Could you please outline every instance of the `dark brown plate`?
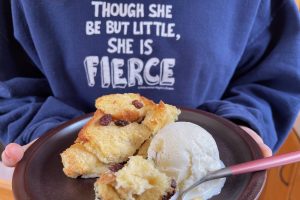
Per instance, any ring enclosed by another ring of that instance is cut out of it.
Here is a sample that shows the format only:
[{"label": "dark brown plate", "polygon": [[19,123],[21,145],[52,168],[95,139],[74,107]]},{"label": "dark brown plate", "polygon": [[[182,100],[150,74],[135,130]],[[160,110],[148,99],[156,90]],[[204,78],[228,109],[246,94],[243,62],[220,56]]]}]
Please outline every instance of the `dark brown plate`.
[{"label": "dark brown plate", "polygon": [[[13,179],[13,192],[16,199],[19,200],[29,199],[36,200],[95,200],[93,188],[94,179],[72,179],[65,176],[62,170],[62,165],[59,154],[64,150],[71,145],[77,136],[78,132],[91,116],[91,113],[65,123],[45,134],[27,150],[22,160],[17,166],[14,172]],[[182,113],[179,118],[180,121],[189,121],[200,125],[210,132],[216,141],[220,152],[220,156],[225,165],[227,166],[263,157],[258,146],[250,136],[237,126],[226,120],[217,116],[203,111],[195,110],[182,109]],[[219,195],[211,198],[215,200],[234,200],[238,199],[245,200],[252,200],[257,199],[265,183],[266,173],[265,171],[231,177],[227,178],[225,185]]]}]

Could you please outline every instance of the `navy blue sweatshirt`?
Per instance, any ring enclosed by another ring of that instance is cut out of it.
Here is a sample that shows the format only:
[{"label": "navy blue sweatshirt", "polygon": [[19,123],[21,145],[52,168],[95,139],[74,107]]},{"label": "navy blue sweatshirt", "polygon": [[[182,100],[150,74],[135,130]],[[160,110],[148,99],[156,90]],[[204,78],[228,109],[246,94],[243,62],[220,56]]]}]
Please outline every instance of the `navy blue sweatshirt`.
[{"label": "navy blue sweatshirt", "polygon": [[94,110],[94,102],[97,97],[111,93],[137,92],[156,101],[162,100],[167,103],[185,107],[202,109],[211,112],[240,124],[245,124],[260,134],[266,144],[275,150],[280,146],[290,129],[298,112],[300,104],[300,28],[299,13],[294,2],[290,0],[253,0],[249,1],[235,0],[188,0],[143,1],[139,0],[90,1],[70,0],[12,0],[1,2],[0,21],[0,139],[5,144],[13,142],[25,144],[40,136],[48,130],[67,120]]}]

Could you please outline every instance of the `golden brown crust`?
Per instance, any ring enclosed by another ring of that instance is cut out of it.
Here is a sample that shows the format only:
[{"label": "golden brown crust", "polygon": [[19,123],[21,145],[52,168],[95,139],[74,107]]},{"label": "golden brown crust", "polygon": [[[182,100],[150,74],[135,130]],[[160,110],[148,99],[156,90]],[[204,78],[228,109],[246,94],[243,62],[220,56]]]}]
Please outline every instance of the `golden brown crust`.
[{"label": "golden brown crust", "polygon": [[175,107],[164,103],[165,102],[160,101],[159,104],[157,104],[150,109],[148,111],[146,115],[144,120],[143,120],[142,124],[146,125],[152,132],[153,135],[157,133],[157,131],[163,127],[167,124],[176,121],[178,118],[179,113],[180,115],[180,110]]},{"label": "golden brown crust", "polygon": [[106,164],[100,162],[93,154],[89,152],[80,144],[73,144],[73,145],[60,154],[62,155],[61,156],[64,168],[63,169],[64,172],[68,177],[75,178],[82,175],[82,176],[87,177],[97,177],[102,173],[106,171],[108,171],[108,165],[104,165]]},{"label": "golden brown crust", "polygon": [[75,143],[87,143],[89,141],[87,137],[86,138],[85,134],[88,128],[96,125],[99,120],[104,114],[101,110],[96,110],[93,116],[83,127],[80,131],[76,140],[75,139]]},{"label": "golden brown crust", "polygon": [[[103,113],[110,114],[112,115],[113,119],[121,119],[132,122],[136,121],[142,116],[144,116],[149,106],[155,105],[154,102],[149,100],[149,99],[142,97],[138,94],[130,93],[126,93],[124,94],[116,94],[106,95],[101,97],[97,99],[95,104],[97,109],[101,110]],[[131,103],[135,100],[136,100],[142,103],[143,107],[139,109],[138,109]]]},{"label": "golden brown crust", "polygon": [[115,125],[107,126],[91,126],[86,129],[86,132],[83,133],[84,139],[90,142],[82,142],[82,144],[87,150],[92,152],[102,162],[107,163],[119,163],[127,160],[129,156],[133,155],[142,144],[151,134],[150,130],[145,126],[135,122],[123,127],[120,127]]}]

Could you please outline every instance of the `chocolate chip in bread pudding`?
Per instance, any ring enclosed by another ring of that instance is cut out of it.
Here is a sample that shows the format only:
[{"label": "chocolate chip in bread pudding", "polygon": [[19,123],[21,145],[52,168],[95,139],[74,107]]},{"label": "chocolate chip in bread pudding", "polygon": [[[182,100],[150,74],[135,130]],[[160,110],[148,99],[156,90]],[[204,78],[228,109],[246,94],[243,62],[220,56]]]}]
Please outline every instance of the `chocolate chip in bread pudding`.
[{"label": "chocolate chip in bread pudding", "polygon": [[108,167],[110,171],[115,172],[116,172],[123,168],[126,163],[127,162],[123,162],[121,163],[117,163],[112,165]]},{"label": "chocolate chip in bread pudding", "polygon": [[162,200],[167,200],[171,199],[171,197],[175,194],[175,190],[171,191],[173,192],[168,192],[166,195],[162,196]]},{"label": "chocolate chip in bread pudding", "polygon": [[171,187],[169,191],[163,196],[162,195],[162,200],[168,200],[175,194],[176,190],[177,184],[174,178],[173,180],[172,178],[171,183]]},{"label": "chocolate chip in bread pudding", "polygon": [[121,127],[125,126],[129,124],[129,122],[125,120],[116,120],[115,123],[116,126],[121,126]]},{"label": "chocolate chip in bread pudding", "polygon": [[142,102],[141,102],[137,100],[133,100],[132,103],[137,109],[139,109],[143,107],[143,106]]},{"label": "chocolate chip in bread pudding", "polygon": [[144,115],[143,117],[142,117],[136,121],[138,122],[136,123],[140,124],[144,121],[145,117]]},{"label": "chocolate chip in bread pudding", "polygon": [[100,125],[105,126],[109,125],[109,124],[112,120],[112,115],[108,114],[104,114],[100,119]]},{"label": "chocolate chip in bread pudding", "polygon": [[166,195],[162,196],[162,200],[167,200],[171,199],[171,198],[175,193],[175,191],[171,193],[169,191]]}]

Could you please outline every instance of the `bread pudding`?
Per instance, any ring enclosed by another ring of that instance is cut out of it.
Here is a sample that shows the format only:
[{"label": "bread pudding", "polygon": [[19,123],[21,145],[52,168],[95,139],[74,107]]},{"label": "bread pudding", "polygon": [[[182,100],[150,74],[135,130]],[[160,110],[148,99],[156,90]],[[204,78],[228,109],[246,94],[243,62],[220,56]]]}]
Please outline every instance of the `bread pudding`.
[{"label": "bread pudding", "polygon": [[173,106],[166,104],[162,101],[157,104],[150,100],[138,94],[130,93],[124,94],[113,94],[103,96],[97,99],[95,105],[97,109],[92,117],[88,122],[80,131],[77,138],[73,144],[61,154],[64,172],[68,177],[75,178],[79,176],[84,177],[97,177],[101,174],[109,170],[110,166],[127,161],[129,157],[138,154],[142,155],[142,152],[146,153],[150,138],[159,130],[166,125],[177,120],[180,110]]},{"label": "bread pudding", "polygon": [[101,175],[94,185],[94,187],[96,194],[96,199],[107,200],[161,200],[168,199],[175,193],[176,183],[169,177],[157,169],[154,164],[153,161],[144,159],[142,156],[132,156],[127,163],[123,168],[115,172],[108,172]]}]

